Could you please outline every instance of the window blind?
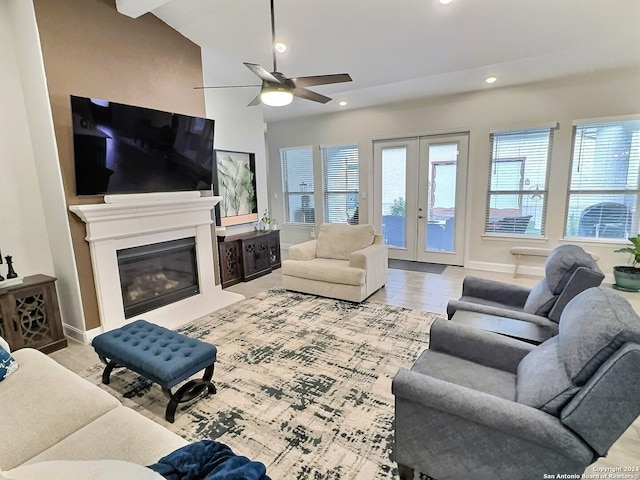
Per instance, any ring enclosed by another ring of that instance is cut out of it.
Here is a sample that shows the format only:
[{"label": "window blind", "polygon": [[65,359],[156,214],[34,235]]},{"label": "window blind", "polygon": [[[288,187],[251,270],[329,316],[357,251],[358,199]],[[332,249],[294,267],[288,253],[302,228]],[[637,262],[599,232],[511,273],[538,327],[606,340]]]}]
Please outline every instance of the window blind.
[{"label": "window blind", "polygon": [[323,172],[324,221],[330,223],[342,223],[359,224],[359,216],[358,194],[359,190],[359,168],[358,145],[343,145],[341,146],[321,147],[321,152]]},{"label": "window blind", "polygon": [[638,234],[638,211],[640,156],[640,119],[632,120],[585,123],[574,125],[571,172],[565,227],[565,236],[610,239],[624,239]]},{"label": "window blind", "polygon": [[295,223],[315,224],[314,186],[313,163],[313,152],[311,146],[283,148],[280,152],[282,167],[283,197],[286,222]]},{"label": "window blind", "polygon": [[485,223],[485,233],[500,235],[520,235],[539,236],[544,235],[547,195],[547,175],[553,136],[553,130],[548,127],[534,129],[490,133],[490,148],[491,156],[489,176],[488,180],[489,184]]}]

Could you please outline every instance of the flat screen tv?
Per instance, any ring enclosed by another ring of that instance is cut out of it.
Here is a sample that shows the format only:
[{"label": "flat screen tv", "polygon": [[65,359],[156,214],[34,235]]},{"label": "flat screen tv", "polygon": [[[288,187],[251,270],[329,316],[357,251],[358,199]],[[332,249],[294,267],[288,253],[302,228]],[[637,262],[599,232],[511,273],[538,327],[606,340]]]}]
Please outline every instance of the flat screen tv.
[{"label": "flat screen tv", "polygon": [[92,195],[200,190],[211,190],[212,186],[214,124],[213,120],[118,103],[100,99],[71,96],[71,108],[73,119],[75,186],[77,195]]}]

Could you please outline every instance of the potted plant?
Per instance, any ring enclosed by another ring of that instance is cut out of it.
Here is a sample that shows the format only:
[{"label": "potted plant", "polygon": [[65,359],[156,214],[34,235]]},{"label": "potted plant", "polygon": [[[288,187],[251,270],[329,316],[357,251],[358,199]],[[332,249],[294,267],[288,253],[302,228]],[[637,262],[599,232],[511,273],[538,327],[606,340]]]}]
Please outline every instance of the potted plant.
[{"label": "potted plant", "polygon": [[631,255],[629,265],[621,266],[614,266],[613,270],[615,282],[614,288],[625,291],[637,292],[640,291],[640,234],[636,236],[628,239],[633,245],[614,250],[617,252],[628,253]]},{"label": "potted plant", "polygon": [[261,230],[268,231],[270,228],[270,224],[271,220],[269,216],[268,210],[265,209],[261,221]]}]

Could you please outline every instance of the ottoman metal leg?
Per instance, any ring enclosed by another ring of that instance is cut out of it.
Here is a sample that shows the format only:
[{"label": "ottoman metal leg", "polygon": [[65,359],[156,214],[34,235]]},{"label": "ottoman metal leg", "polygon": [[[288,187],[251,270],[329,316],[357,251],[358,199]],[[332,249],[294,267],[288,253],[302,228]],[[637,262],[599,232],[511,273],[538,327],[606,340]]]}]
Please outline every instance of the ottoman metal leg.
[{"label": "ottoman metal leg", "polygon": [[216,394],[216,387],[211,381],[214,371],[214,363],[213,363],[205,369],[202,379],[193,379],[188,381],[183,385],[173,394],[170,389],[163,388],[163,391],[169,399],[169,403],[166,410],[165,418],[168,422],[173,423],[175,418],[175,412],[178,404],[190,401],[199,395],[205,390],[212,394]]},{"label": "ottoman metal leg", "polygon": [[105,368],[102,375],[102,383],[106,385],[110,384],[110,375],[114,368],[118,366],[114,361],[108,359],[101,355],[99,355],[99,359],[105,364]]}]

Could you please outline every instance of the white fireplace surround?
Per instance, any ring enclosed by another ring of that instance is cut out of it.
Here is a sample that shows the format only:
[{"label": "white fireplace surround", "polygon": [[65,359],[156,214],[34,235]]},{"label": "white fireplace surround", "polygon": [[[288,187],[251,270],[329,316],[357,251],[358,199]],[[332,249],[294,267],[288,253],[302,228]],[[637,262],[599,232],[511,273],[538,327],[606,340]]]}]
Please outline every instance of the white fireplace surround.
[{"label": "white fireplace surround", "polygon": [[[97,334],[118,328],[139,318],[172,329],[244,298],[239,294],[223,291],[220,285],[215,285],[214,249],[211,231],[212,211],[221,197],[201,196],[198,191],[150,194],[106,195],[103,204],[72,205],[68,208],[86,223],[87,235],[85,239],[89,242],[101,324],[100,328],[86,334],[88,341]],[[201,293],[125,320],[117,257],[117,250],[184,238],[195,237],[199,288]]]}]

